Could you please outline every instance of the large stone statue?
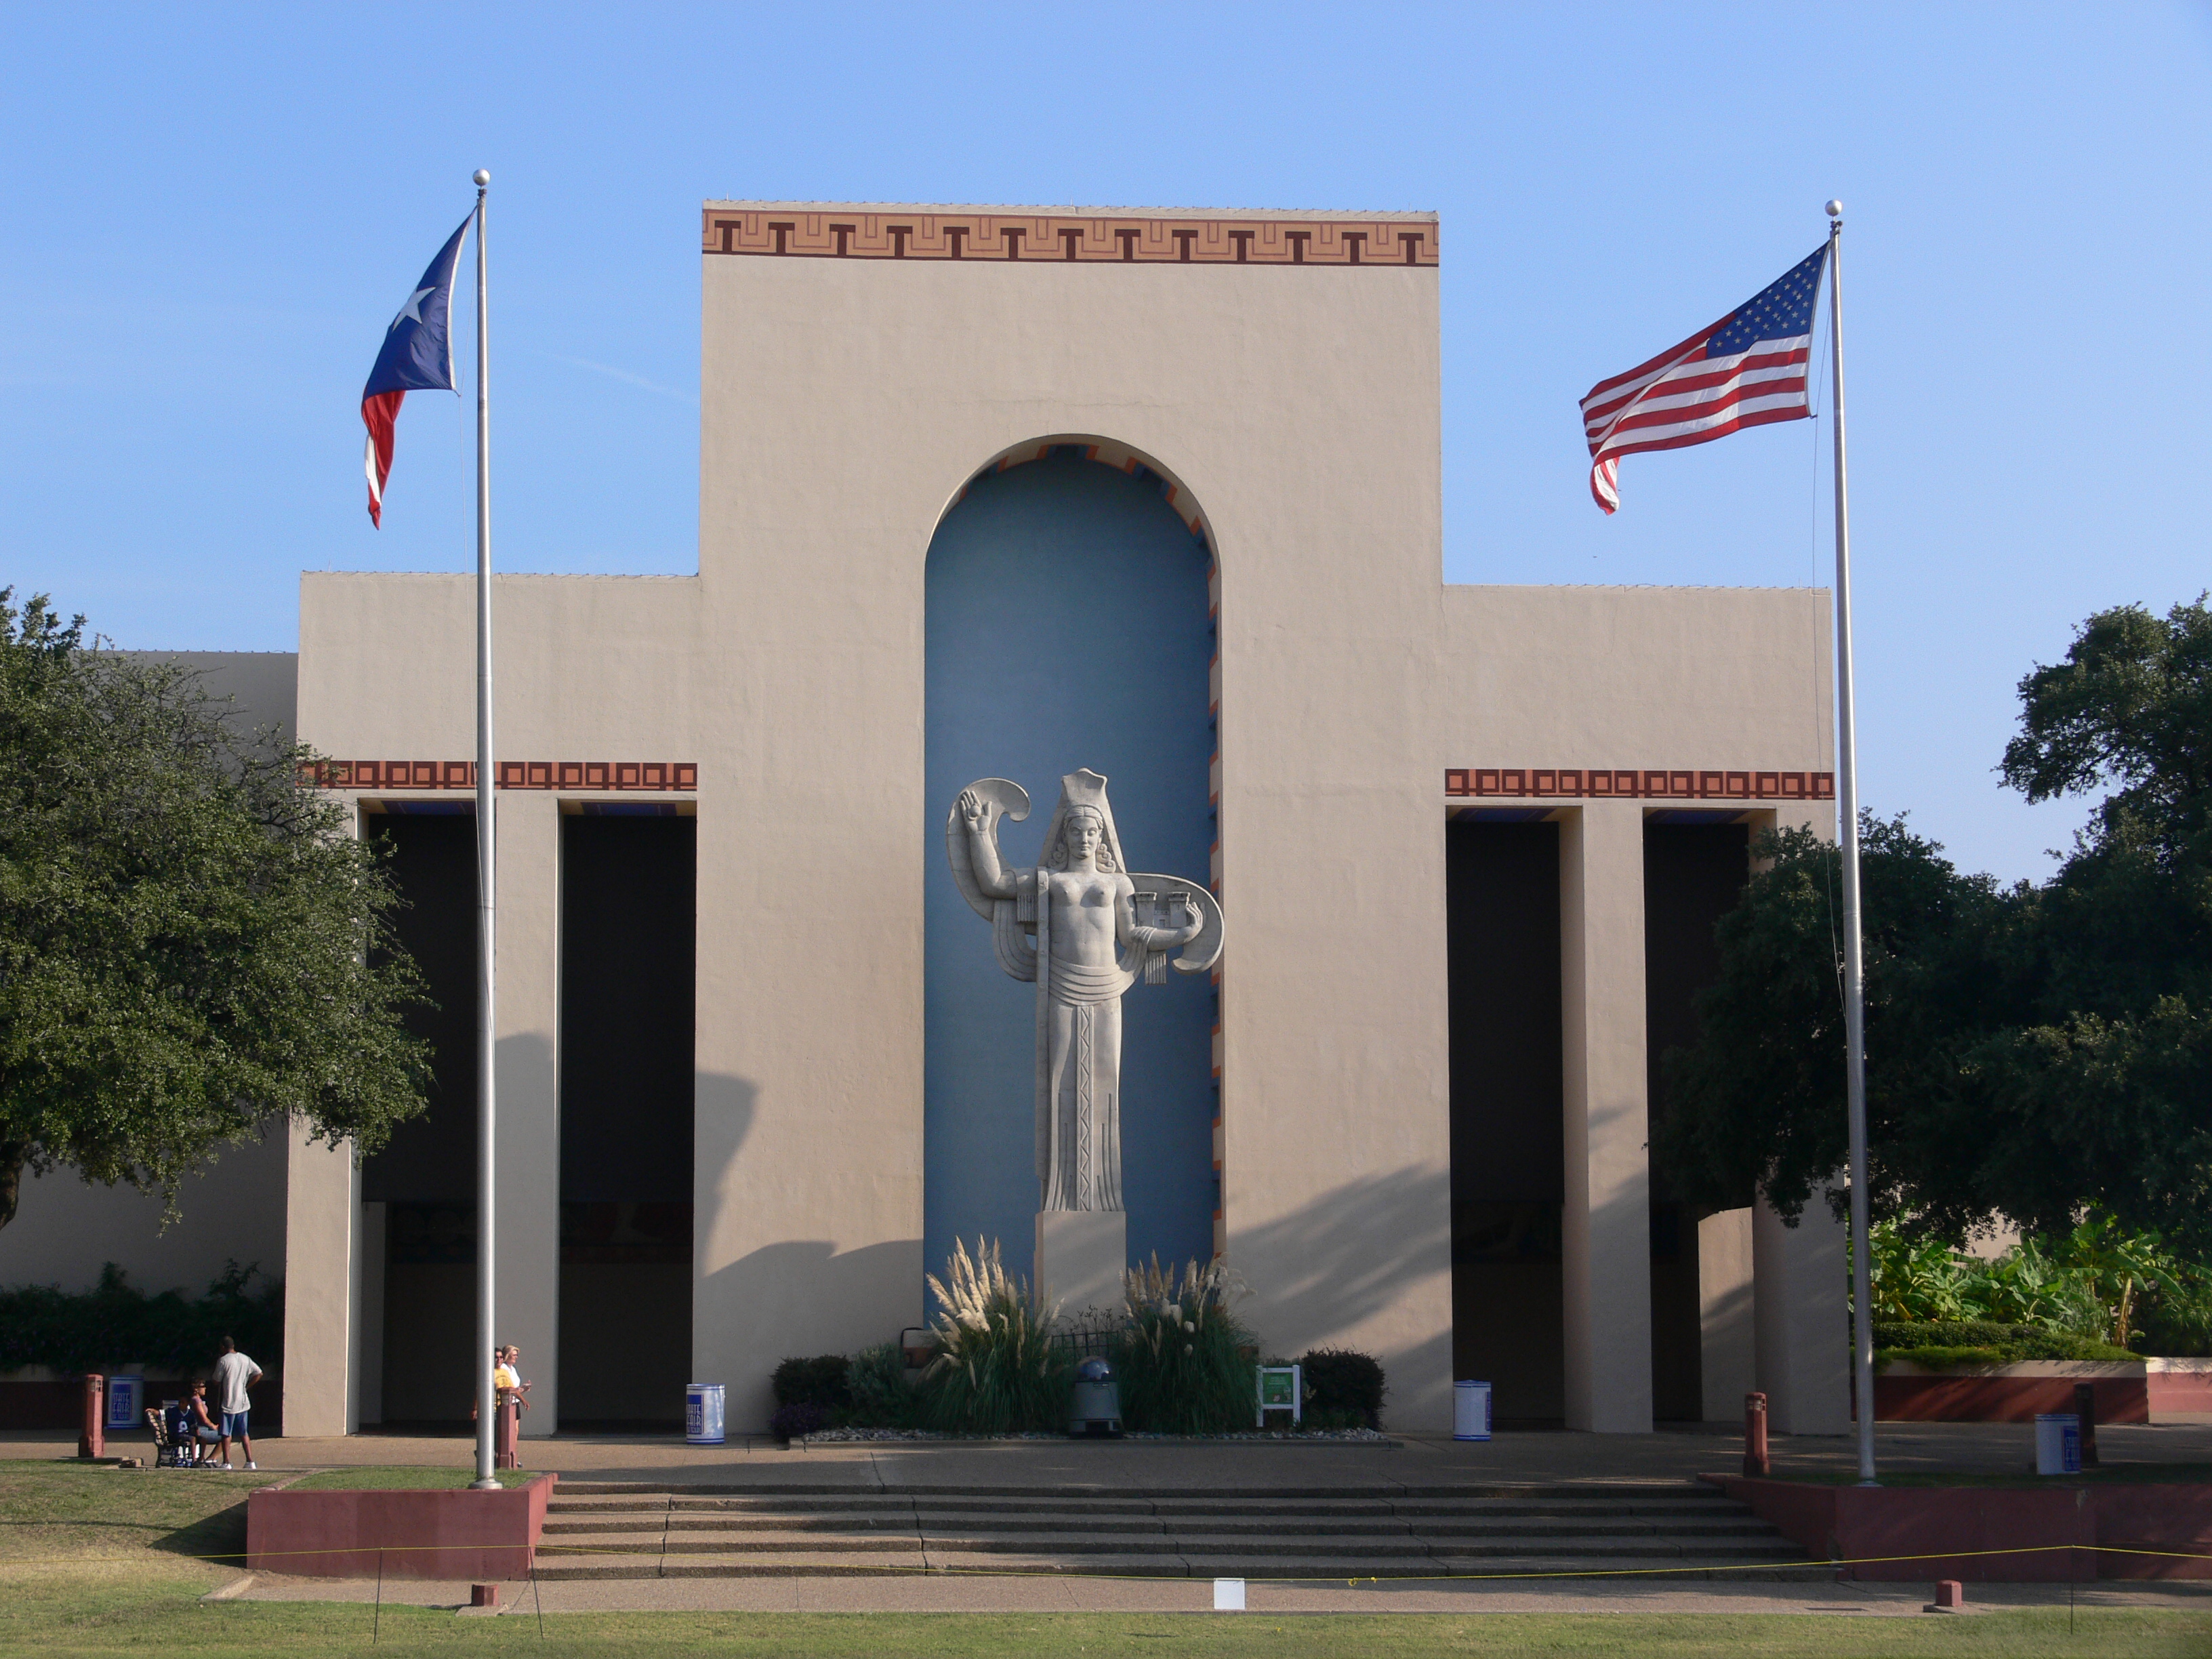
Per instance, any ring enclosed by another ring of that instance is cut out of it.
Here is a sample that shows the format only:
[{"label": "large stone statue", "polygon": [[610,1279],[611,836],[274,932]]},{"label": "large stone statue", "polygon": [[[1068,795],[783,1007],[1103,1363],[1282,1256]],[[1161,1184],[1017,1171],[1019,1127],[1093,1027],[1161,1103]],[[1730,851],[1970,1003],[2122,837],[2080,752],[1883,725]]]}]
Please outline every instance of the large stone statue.
[{"label": "large stone statue", "polygon": [[1060,798],[1043,839],[1043,865],[1032,870],[1006,866],[996,844],[1000,818],[1025,821],[1030,801],[1021,787],[1003,779],[982,779],[963,791],[946,819],[947,851],[956,884],[975,911],[991,924],[998,963],[1012,978],[1036,983],[1035,1130],[1039,1200],[1036,1281],[1071,1309],[1117,1305],[1127,1255],[1120,1162],[1121,995],[1139,981],[1164,982],[1169,961],[1182,973],[1207,972],[1220,957],[1224,928],[1218,903],[1205,886],[1181,878],[1128,872],[1101,775],[1080,769],[1062,778]]}]

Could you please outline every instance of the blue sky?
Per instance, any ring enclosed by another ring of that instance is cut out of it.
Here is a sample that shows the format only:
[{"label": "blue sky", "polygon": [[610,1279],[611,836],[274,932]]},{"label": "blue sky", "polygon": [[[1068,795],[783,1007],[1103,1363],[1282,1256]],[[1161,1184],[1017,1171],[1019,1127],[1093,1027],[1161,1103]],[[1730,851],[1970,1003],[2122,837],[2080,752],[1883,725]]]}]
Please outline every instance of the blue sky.
[{"label": "blue sky", "polygon": [[2209,582],[2201,415],[2212,380],[2203,163],[2212,149],[2212,12],[2204,6],[1839,6],[422,7],[14,9],[1,73],[0,584],[47,592],[127,647],[290,649],[300,568],[465,568],[472,557],[466,428],[457,400],[418,393],[404,413],[383,532],[363,513],[357,397],[386,322],[469,203],[468,172],[494,170],[496,554],[503,569],[671,573],[696,568],[697,203],[716,197],[1438,210],[1443,219],[1445,575],[1461,581],[1790,584],[1829,579],[1824,422],[1790,424],[1623,464],[1623,512],[1607,520],[1589,501],[1575,403],[1583,392],[1745,301],[1817,244],[1829,194],[1849,205],[1846,291],[1865,798],[2004,877],[2039,876],[2082,815],[2069,805],[2028,809],[1995,781],[2020,677],[2097,607],[2186,599]]}]

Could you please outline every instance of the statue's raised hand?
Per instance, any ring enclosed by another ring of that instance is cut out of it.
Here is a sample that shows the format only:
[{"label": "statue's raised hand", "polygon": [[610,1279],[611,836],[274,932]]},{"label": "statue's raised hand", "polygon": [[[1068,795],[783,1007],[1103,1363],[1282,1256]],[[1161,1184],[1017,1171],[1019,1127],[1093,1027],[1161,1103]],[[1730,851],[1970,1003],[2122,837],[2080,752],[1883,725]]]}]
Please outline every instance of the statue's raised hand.
[{"label": "statue's raised hand", "polygon": [[984,833],[988,824],[988,809],[987,804],[972,790],[963,790],[958,799],[957,807],[965,827],[971,835],[979,836]]}]

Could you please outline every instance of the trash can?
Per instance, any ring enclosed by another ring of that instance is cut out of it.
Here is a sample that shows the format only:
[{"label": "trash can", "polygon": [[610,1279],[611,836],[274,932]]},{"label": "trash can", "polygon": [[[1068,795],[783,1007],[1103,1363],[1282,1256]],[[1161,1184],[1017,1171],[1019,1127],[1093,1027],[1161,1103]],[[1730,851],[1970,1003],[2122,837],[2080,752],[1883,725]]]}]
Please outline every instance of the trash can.
[{"label": "trash can", "polygon": [[110,1432],[143,1427],[142,1414],[144,1403],[144,1379],[137,1376],[112,1376],[108,1378],[106,1426]]},{"label": "trash can", "polygon": [[2081,1467],[2079,1419],[2070,1413],[2038,1413],[2035,1421],[2036,1469],[2039,1475],[2080,1474]]},{"label": "trash can", "polygon": [[1069,1437],[1122,1437],[1118,1387],[1109,1361],[1096,1356],[1082,1360],[1076,1368],[1068,1431]]},{"label": "trash can", "polygon": [[720,1445],[725,1443],[725,1390],[723,1383],[688,1383],[686,1393],[686,1443],[696,1445]]},{"label": "trash can", "polygon": [[1488,1441],[1492,1439],[1492,1384],[1486,1381],[1460,1380],[1455,1382],[1454,1439],[1460,1441]]}]

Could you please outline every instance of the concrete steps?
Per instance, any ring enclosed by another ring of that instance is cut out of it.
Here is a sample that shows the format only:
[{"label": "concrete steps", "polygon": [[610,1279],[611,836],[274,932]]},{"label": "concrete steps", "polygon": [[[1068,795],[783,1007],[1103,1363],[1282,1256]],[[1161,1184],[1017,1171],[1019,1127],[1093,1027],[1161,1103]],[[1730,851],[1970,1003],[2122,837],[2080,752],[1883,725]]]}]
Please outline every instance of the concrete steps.
[{"label": "concrete steps", "polygon": [[1823,1577],[1828,1571],[1719,1492],[1684,1483],[1578,1486],[1090,1491],[920,1486],[889,1488],[756,1486],[664,1488],[638,1484],[564,1482],[550,1502],[538,1558],[544,1579],[851,1576],[890,1573],[1063,1573],[1169,1577],[1343,1578],[1672,1571],[1684,1578]]}]

